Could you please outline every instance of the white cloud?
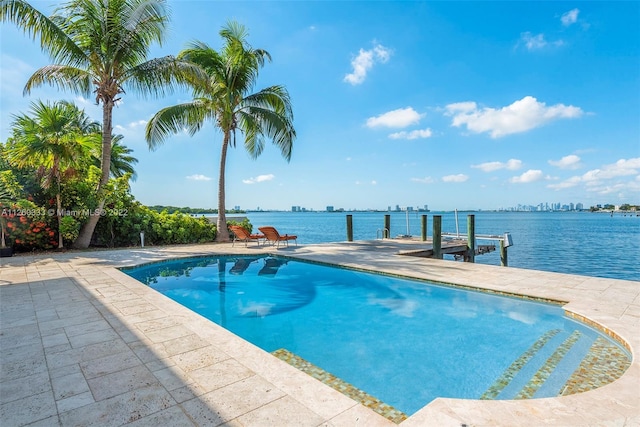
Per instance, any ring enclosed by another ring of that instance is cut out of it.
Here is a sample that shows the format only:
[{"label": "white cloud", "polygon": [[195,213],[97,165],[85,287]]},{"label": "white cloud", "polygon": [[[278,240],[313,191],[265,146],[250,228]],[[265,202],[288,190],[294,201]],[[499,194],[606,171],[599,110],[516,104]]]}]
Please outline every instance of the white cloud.
[{"label": "white cloud", "polygon": [[524,44],[528,51],[538,50],[542,49],[550,45],[553,46],[561,46],[565,44],[562,40],[558,40],[550,42],[546,41],[544,34],[533,35],[529,32],[521,33],[521,36],[519,44]]},{"label": "white cloud", "polygon": [[579,13],[579,9],[575,8],[565,13],[561,16],[561,21],[564,26],[569,26],[577,22],[578,15]]},{"label": "white cloud", "polygon": [[577,169],[581,167],[580,161],[580,157],[576,155],[570,155],[562,157],[560,160],[555,161],[553,160],[549,160],[548,163],[553,166],[563,169],[567,169],[571,170],[573,169]]},{"label": "white cloud", "polygon": [[416,182],[425,184],[429,184],[434,183],[434,179],[432,177],[428,176],[429,177],[419,178],[413,178],[409,179],[413,182]]},{"label": "white cloud", "polygon": [[522,161],[517,159],[511,159],[507,161],[505,165],[505,168],[509,170],[516,170],[520,169],[522,165]]},{"label": "white cloud", "polygon": [[588,172],[583,175],[583,180],[596,180],[611,179],[625,176],[638,175],[640,172],[640,157],[636,158],[622,159],[613,164],[604,165],[601,169],[596,169]]},{"label": "white cloud", "polygon": [[128,124],[128,127],[132,129],[135,129],[139,127],[144,127],[147,125],[148,121],[146,120],[137,120],[139,121],[132,122]]},{"label": "white cloud", "polygon": [[610,185],[604,185],[595,187],[587,188],[587,191],[591,192],[595,192],[601,195],[607,195],[617,193],[620,199],[626,199],[625,193],[631,193],[637,195],[640,191],[640,183],[637,181],[632,181],[630,182],[626,182],[618,183]]},{"label": "white cloud", "polygon": [[[114,133],[120,134],[124,136],[128,146],[134,146],[143,144],[146,145],[144,141],[144,130],[147,124],[148,120],[139,120],[131,122],[124,125],[118,124],[114,124]],[[176,136],[183,136],[187,135],[186,131],[185,129],[180,133]]]},{"label": "white cloud", "polygon": [[452,126],[459,127],[465,125],[469,131],[478,133],[489,132],[492,138],[496,138],[515,133],[524,132],[544,125],[556,119],[567,119],[580,117],[585,113],[578,107],[559,104],[548,106],[543,102],[539,102],[533,96],[527,96],[505,107],[498,109],[485,107],[480,110],[475,102],[456,103],[447,105],[445,114],[453,117]]},{"label": "white cloud", "polygon": [[[633,192],[638,190],[640,186],[640,157],[628,159],[621,159],[614,163],[605,165],[600,168],[591,170],[579,176],[574,176],[560,183],[547,186],[552,189],[559,190],[574,187],[580,184],[584,184],[587,190],[591,192],[596,192],[600,194],[609,194],[625,190]],[[636,177],[631,179],[628,178],[634,176]]]},{"label": "white cloud", "polygon": [[148,122],[147,120],[139,120],[137,121],[131,122],[123,126],[119,124],[114,124],[113,128],[120,131],[135,130],[141,127],[145,127]]},{"label": "white cloud", "polygon": [[186,177],[187,179],[197,181],[210,181],[212,178],[206,176],[201,174],[195,174]]},{"label": "white cloud", "polygon": [[560,183],[547,185],[547,187],[552,189],[559,190],[574,187],[578,185],[581,181],[580,177],[576,176],[568,179]]},{"label": "white cloud", "polygon": [[252,184],[269,181],[273,180],[276,177],[272,174],[266,174],[264,175],[260,175],[256,177],[252,177],[248,179],[242,180],[243,183],[248,184]]},{"label": "white cloud", "polygon": [[402,108],[387,112],[375,117],[368,118],[365,125],[370,128],[380,127],[403,128],[418,123],[425,114],[420,114],[411,107]]},{"label": "white cloud", "polygon": [[463,174],[458,174],[456,175],[449,175],[442,177],[442,181],[445,182],[450,182],[459,183],[464,182],[468,180],[468,176]]},{"label": "white cloud", "polygon": [[515,183],[529,183],[537,181],[543,179],[543,172],[540,170],[528,170],[521,175],[511,178],[510,182]]},{"label": "white cloud", "polygon": [[473,165],[470,167],[480,169],[485,172],[490,172],[502,169],[512,170],[516,170],[520,169],[522,165],[522,161],[517,159],[510,159],[505,163],[497,161],[491,162],[487,162],[477,165]]},{"label": "white cloud", "polygon": [[359,54],[351,61],[351,65],[353,68],[353,72],[345,75],[344,81],[353,85],[357,85],[363,83],[367,75],[368,71],[372,68],[375,63],[386,63],[390,58],[392,51],[378,43],[373,49],[368,50],[360,49]]},{"label": "white cloud", "polygon": [[371,185],[377,185],[377,181],[376,180],[372,180],[371,183]]},{"label": "white cloud", "polygon": [[521,33],[521,39],[524,43],[528,50],[543,49],[548,43],[544,39],[544,34],[533,35],[529,32]]},{"label": "white cloud", "polygon": [[395,139],[406,139],[411,140],[428,138],[432,136],[432,131],[428,128],[421,130],[414,130],[409,132],[405,131],[398,132],[390,134],[388,138]]}]

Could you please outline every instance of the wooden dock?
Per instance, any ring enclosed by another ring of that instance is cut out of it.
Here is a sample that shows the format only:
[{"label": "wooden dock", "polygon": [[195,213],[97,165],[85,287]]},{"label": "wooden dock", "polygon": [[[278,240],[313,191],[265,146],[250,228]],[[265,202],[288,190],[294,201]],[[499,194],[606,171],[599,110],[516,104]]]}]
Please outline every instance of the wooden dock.
[{"label": "wooden dock", "polygon": [[[508,266],[507,248],[513,245],[513,241],[509,232],[505,232],[504,235],[476,235],[475,230],[475,215],[469,214],[467,218],[467,235],[460,234],[457,225],[457,215],[456,219],[456,233],[442,233],[442,215],[433,215],[433,229],[431,241],[427,237],[427,215],[421,215],[421,236],[420,241],[422,245],[421,249],[403,250],[399,254],[410,256],[442,259],[445,254],[453,255],[456,260],[462,259],[466,262],[474,262],[476,256],[496,251],[496,243],[477,245],[477,240],[484,241],[498,242],[500,249],[500,262],[502,266]],[[384,218],[384,226],[376,231],[376,239],[402,241],[410,242],[417,239],[410,235],[407,224],[407,235],[400,235],[395,239],[390,238],[390,215],[386,214]],[[347,241],[353,242],[353,216],[348,214],[346,218],[347,224]]]},{"label": "wooden dock", "polygon": [[[441,243],[441,254],[453,255],[457,259],[462,259],[467,252],[467,240],[457,239],[455,240],[449,240]],[[420,241],[422,247],[418,249],[401,250],[397,254],[402,255],[429,258],[434,258],[433,242],[429,240],[425,241]],[[475,255],[480,255],[492,252],[496,250],[495,244],[490,244],[486,245],[478,245],[475,250]]]}]

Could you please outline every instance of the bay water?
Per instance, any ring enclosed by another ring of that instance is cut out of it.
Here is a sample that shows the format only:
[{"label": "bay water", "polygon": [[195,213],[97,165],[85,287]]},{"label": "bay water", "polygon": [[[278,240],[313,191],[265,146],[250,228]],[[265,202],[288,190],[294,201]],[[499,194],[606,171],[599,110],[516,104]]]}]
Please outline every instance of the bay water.
[{"label": "bay water", "polygon": [[[442,232],[466,234],[468,215],[475,215],[475,235],[501,235],[510,231],[514,245],[508,248],[508,265],[513,267],[582,275],[640,281],[640,217],[636,213],[572,212],[497,212],[491,211],[457,212],[395,212],[322,212],[318,211],[300,212],[280,212],[249,212],[242,215],[249,219],[256,233],[261,226],[273,226],[282,234],[294,234],[298,236],[298,244],[311,244],[347,241],[346,216],[352,215],[354,240],[373,240],[382,236],[385,214],[391,215],[390,237],[408,234],[419,238],[421,234],[421,216],[427,215],[427,236],[432,237],[433,215],[442,216]],[[494,241],[497,251],[475,257],[477,263],[500,266],[499,243]],[[477,244],[488,244],[492,242],[478,240]],[[227,215],[231,219],[237,215]]]}]

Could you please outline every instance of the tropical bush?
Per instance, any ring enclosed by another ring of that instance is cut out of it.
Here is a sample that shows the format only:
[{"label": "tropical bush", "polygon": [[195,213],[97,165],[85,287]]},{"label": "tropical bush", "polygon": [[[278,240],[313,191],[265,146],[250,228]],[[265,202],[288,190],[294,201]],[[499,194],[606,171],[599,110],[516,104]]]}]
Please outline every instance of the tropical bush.
[{"label": "tropical bush", "polygon": [[7,246],[13,246],[15,251],[25,251],[51,249],[57,246],[56,218],[46,214],[46,209],[39,207],[31,201],[22,199],[9,204],[0,204],[0,210],[2,214],[2,218],[6,225],[6,239]]},{"label": "tropical bush", "polygon": [[[5,242],[17,252],[52,249],[58,247],[58,236],[61,235],[65,246],[70,246],[77,238],[83,224],[92,216],[101,216],[92,239],[91,246],[108,247],[127,247],[140,245],[140,233],[145,232],[145,245],[162,245],[213,242],[216,236],[216,226],[206,218],[181,213],[157,212],[136,201],[130,190],[131,171],[117,178],[111,178],[99,195],[95,191],[101,172],[93,163],[93,157],[88,157],[83,176],[68,177],[60,186],[61,196],[66,203],[58,224],[56,213],[57,205],[55,195],[40,186],[33,166],[18,167],[5,161],[6,144],[0,144],[0,185],[2,192],[0,199],[0,221],[5,233]],[[91,206],[95,206],[98,196],[106,200],[105,208],[101,211],[91,210]],[[252,225],[246,220],[241,224],[250,229]]]}]

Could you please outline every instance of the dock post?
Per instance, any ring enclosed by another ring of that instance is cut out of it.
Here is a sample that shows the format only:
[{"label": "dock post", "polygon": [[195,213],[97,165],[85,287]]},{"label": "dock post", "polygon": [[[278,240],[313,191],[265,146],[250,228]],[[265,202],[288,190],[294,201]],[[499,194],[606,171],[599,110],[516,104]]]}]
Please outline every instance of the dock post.
[{"label": "dock post", "polygon": [[353,240],[353,225],[352,216],[353,215],[350,214],[346,215],[347,235],[347,241],[352,242]]},{"label": "dock post", "polygon": [[475,262],[475,215],[467,215],[467,250],[464,259],[465,262],[471,262],[471,263]]},{"label": "dock post", "polygon": [[442,242],[441,227],[441,222],[442,218],[441,215],[433,215],[433,259],[443,259],[441,247]]},{"label": "dock post", "polygon": [[501,266],[507,267],[508,265],[507,248],[505,244],[504,240],[500,240],[499,244],[500,248],[500,258]]},{"label": "dock post", "polygon": [[422,215],[421,218],[421,235],[422,241],[426,241],[427,239],[427,215]]},{"label": "dock post", "polygon": [[[391,215],[387,214],[385,214],[384,219],[383,239],[385,238],[389,238],[391,237],[390,228],[391,219]],[[387,235],[385,237],[384,234],[386,231]]]}]

